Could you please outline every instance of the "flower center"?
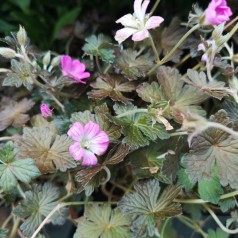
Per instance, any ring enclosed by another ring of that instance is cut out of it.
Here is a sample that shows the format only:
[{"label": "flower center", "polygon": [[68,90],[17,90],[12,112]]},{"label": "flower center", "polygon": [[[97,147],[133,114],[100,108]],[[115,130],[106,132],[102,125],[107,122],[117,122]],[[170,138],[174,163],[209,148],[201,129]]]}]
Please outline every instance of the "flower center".
[{"label": "flower center", "polygon": [[89,149],[90,145],[90,142],[87,140],[84,139],[80,141],[80,146],[85,149]]}]

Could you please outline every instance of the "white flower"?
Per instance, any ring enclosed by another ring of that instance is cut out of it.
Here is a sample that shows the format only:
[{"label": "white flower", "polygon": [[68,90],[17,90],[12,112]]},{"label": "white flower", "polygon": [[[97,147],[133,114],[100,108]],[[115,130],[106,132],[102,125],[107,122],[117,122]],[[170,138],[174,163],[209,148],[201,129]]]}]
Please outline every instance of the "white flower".
[{"label": "white flower", "polygon": [[146,14],[146,10],[150,1],[148,0],[135,0],[134,5],[134,14],[127,14],[116,21],[116,23],[120,23],[124,26],[126,26],[124,28],[117,31],[115,36],[115,40],[121,43],[126,40],[126,39],[132,35],[132,40],[135,41],[141,41],[150,36],[148,30],[151,29],[158,27],[164,20],[162,17],[158,16],[154,16],[150,17],[150,14]]}]

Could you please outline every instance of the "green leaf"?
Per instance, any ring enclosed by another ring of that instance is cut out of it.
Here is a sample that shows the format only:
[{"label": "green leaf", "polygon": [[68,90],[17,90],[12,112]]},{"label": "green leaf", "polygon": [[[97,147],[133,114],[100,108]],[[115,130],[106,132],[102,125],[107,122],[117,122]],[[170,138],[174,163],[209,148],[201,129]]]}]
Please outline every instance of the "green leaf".
[{"label": "green leaf", "polygon": [[188,192],[194,187],[196,183],[195,182],[191,182],[189,179],[188,174],[184,171],[186,170],[181,168],[178,173],[178,184],[183,186],[184,187],[186,192]]},{"label": "green leaf", "polygon": [[225,83],[220,81],[212,80],[214,81],[207,81],[207,78],[205,73],[203,72],[198,73],[197,71],[190,69],[188,69],[187,72],[188,78],[184,78],[183,80],[190,85],[194,87],[211,96],[220,100],[224,97],[228,95],[229,95],[229,93],[228,88],[224,87],[225,85]]},{"label": "green leaf", "polygon": [[8,233],[8,229],[0,229],[0,238],[7,238]]},{"label": "green leaf", "polygon": [[66,12],[66,13],[59,18],[55,24],[53,31],[52,41],[53,40],[56,38],[57,34],[60,30],[61,28],[67,24],[70,24],[74,22],[77,18],[81,9],[82,8],[78,6],[71,10]]},{"label": "green leaf", "polygon": [[72,143],[71,139],[65,135],[58,135],[51,131],[47,128],[38,128],[34,127],[32,128],[25,128],[23,133],[22,140],[18,141],[16,145],[18,146],[19,152],[18,157],[21,158],[30,157],[36,161],[36,165],[42,173],[55,172],[53,171],[59,170],[63,172],[70,168],[76,167],[76,163],[73,159],[69,153],[69,147]]},{"label": "green leaf", "polygon": [[223,105],[225,111],[227,112],[228,116],[232,122],[238,122],[238,104],[234,101],[229,100],[225,100],[224,104]]},{"label": "green leaf", "polygon": [[78,171],[75,177],[76,180],[79,184],[78,192],[80,192],[85,189],[86,196],[90,196],[94,189],[95,188],[105,183],[106,175],[105,167],[107,167],[107,165],[114,165],[119,163],[124,160],[124,159],[129,152],[129,147],[125,145],[119,145],[110,150],[105,159],[103,163],[100,164],[100,163],[95,166],[86,168],[82,168],[82,169]]},{"label": "green leaf", "polygon": [[229,234],[227,233],[226,233],[219,228],[218,227],[216,231],[209,229],[208,232],[208,238],[228,238]]},{"label": "green leaf", "polygon": [[191,217],[194,221],[198,221],[201,220],[202,216],[202,212],[203,206],[202,206],[198,204],[194,205],[195,204],[184,204],[183,207],[183,211],[184,211],[189,214],[191,215]]},{"label": "green leaf", "polygon": [[130,228],[131,221],[128,216],[125,216],[117,209],[112,210],[109,205],[97,206],[99,205],[95,204],[91,206],[86,206],[85,212],[83,217],[79,220],[78,227],[75,234],[74,233],[74,238],[83,238],[87,237],[94,238],[127,238],[131,237]]},{"label": "green leaf", "polygon": [[226,227],[228,228],[232,225],[230,224],[234,224],[237,229],[238,223],[238,210],[234,210],[236,211],[232,211],[231,214],[231,218],[227,219],[226,223]]},{"label": "green leaf", "polygon": [[[59,197],[60,196],[59,189],[51,183],[46,183],[43,185],[34,185],[32,191],[27,191],[25,194],[26,198],[20,202],[18,206],[12,212],[19,217],[25,219],[20,228],[22,231],[24,236],[30,237],[41,223],[46,216],[57,206]],[[62,216],[66,214],[61,209],[55,213],[58,215],[54,217],[49,220],[55,224],[63,224],[62,219]]]},{"label": "green leaf", "polygon": [[203,200],[208,201],[212,203],[217,204],[220,198],[220,197],[224,192],[222,188],[218,177],[216,175],[214,178],[213,176],[210,180],[206,181],[202,181],[198,183],[198,191],[200,196]]},{"label": "green leaf", "polygon": [[12,72],[7,73],[7,77],[5,78],[4,79],[2,85],[5,86],[14,86],[18,88],[19,87],[23,85],[29,90],[31,90],[33,86],[33,83],[36,78],[36,75],[31,72],[34,72],[32,65],[31,65],[28,63],[21,63],[17,61],[14,59],[12,59],[11,62],[11,66]]},{"label": "green leaf", "polygon": [[232,198],[223,199],[218,202],[218,206],[219,205],[222,212],[224,213],[231,209],[235,208],[236,206],[236,200],[233,196]]},{"label": "green leaf", "polygon": [[20,0],[22,1],[16,0],[10,0],[10,2],[19,7],[23,12],[27,13],[30,6],[30,4],[31,0]]},{"label": "green leaf", "polygon": [[85,40],[86,42],[82,49],[83,49],[84,52],[89,55],[97,56],[101,57],[102,60],[106,62],[111,63],[113,62],[115,57],[114,52],[114,51],[112,48],[111,39],[108,37],[102,34],[97,35],[99,36],[93,35],[92,35],[86,38]]},{"label": "green leaf", "polygon": [[[166,222],[165,227],[163,231],[163,237],[166,238],[177,238],[177,233],[175,229],[173,228],[172,219],[169,219],[169,221],[164,220],[166,221],[164,222],[165,224]],[[164,224],[161,225],[164,226]]]},{"label": "green leaf", "polygon": [[115,64],[116,68],[120,69],[123,75],[130,80],[136,80],[140,77],[145,77],[147,72],[150,70],[153,65],[153,63],[152,58],[145,55],[143,55],[139,56],[138,52],[131,49],[127,49],[127,50],[122,51],[120,57],[117,57]]},{"label": "green leaf", "polygon": [[138,86],[136,90],[136,93],[137,91],[139,97],[146,102],[153,104],[153,103],[157,103],[161,101],[166,101],[163,93],[160,88],[159,84],[156,82],[152,82],[151,84],[147,83],[143,83]]},{"label": "green leaf", "polygon": [[[238,152],[238,139],[225,132],[222,130],[215,128],[209,128],[204,131],[193,138],[191,145],[190,152],[183,157],[183,162],[186,167],[186,171],[189,175],[189,179],[193,182],[211,179],[217,173],[219,178],[222,186],[230,185],[231,188],[238,189],[238,160],[237,156]],[[232,123],[230,122],[226,112],[223,110],[219,110],[215,115],[211,116],[210,120],[219,123],[223,124],[229,127],[232,127]]]},{"label": "green leaf", "polygon": [[133,225],[133,229],[138,237],[142,237],[147,233],[151,236],[155,234],[156,223],[166,218],[176,216],[181,214],[181,208],[180,204],[172,201],[178,196],[181,189],[181,186],[176,186],[170,185],[164,189],[164,190],[161,194],[161,188],[158,180],[154,179],[138,183],[134,187],[136,191],[132,193],[127,194],[119,201],[118,206],[121,210],[123,214],[128,215],[134,217]]},{"label": "green leaf", "polygon": [[22,159],[16,159],[15,157],[16,153],[14,152],[14,148],[12,143],[7,143],[5,146],[0,149],[0,162],[3,164],[0,164],[0,187],[1,187],[7,192],[9,192],[17,186],[18,182],[17,183],[18,180],[25,183],[30,183],[31,179],[35,178],[39,176],[40,176],[40,172],[36,166],[35,167],[35,162],[34,160],[30,158]]},{"label": "green leaf", "polygon": [[196,88],[189,85],[185,85],[183,79],[182,81],[182,76],[177,69],[163,66],[160,66],[157,72],[157,77],[159,82],[161,86],[160,91],[161,89],[166,100],[169,101],[169,106],[164,114],[169,118],[172,116],[174,120],[178,122],[182,122],[182,114],[186,114],[188,112],[201,115],[205,115],[205,111],[198,105],[208,98],[208,96]]},{"label": "green leaf", "polygon": [[[122,133],[123,133],[125,137],[123,138],[122,142],[129,145],[132,149],[136,149],[144,146],[149,145],[149,141],[154,141],[158,138],[162,139],[166,139],[169,138],[169,135],[165,129],[163,125],[159,124],[160,123],[153,124],[152,119],[150,115],[146,113],[135,113],[133,114],[118,118],[119,117],[110,117],[113,122],[117,125],[121,126],[122,128]],[[124,106],[117,104],[113,107],[114,109],[116,114],[119,115],[136,109],[138,108],[130,104]]]},{"label": "green leaf", "polygon": [[119,75],[102,75],[102,74],[95,80],[97,81],[90,84],[90,86],[94,89],[88,93],[89,98],[101,99],[109,97],[114,101],[119,101],[125,104],[133,100],[128,98],[127,98],[121,93],[124,92],[131,92],[136,89],[134,83],[125,81],[124,77],[123,77]]},{"label": "green leaf", "polygon": [[148,146],[135,151],[129,155],[131,165],[133,174],[139,179],[151,178],[155,178],[164,183],[171,183],[171,180],[166,176],[162,172],[163,163],[163,159],[159,158],[157,158],[161,155],[160,148],[157,143],[150,143],[150,145]]}]

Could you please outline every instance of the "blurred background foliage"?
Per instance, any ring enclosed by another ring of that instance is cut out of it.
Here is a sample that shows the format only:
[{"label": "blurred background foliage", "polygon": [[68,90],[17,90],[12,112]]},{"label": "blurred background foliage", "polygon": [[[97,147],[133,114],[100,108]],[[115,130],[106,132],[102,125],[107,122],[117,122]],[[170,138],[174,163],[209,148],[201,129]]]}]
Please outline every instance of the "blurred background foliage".
[{"label": "blurred background foliage", "polygon": [[[0,15],[0,36],[2,37],[9,34],[9,32],[16,31],[20,24],[24,26],[33,44],[37,45],[40,49],[45,50],[50,49],[58,51],[62,53],[69,39],[75,34],[77,38],[83,40],[85,36],[84,31],[88,35],[94,33],[98,33],[113,34],[112,29],[116,30],[120,27],[114,21],[126,13],[133,12],[133,0],[89,0],[1,0]],[[161,0],[160,4],[155,13],[162,16],[169,22],[173,16],[177,15],[182,18],[183,22],[187,20],[188,14],[194,2],[193,0]],[[209,1],[207,0],[198,0],[199,4],[205,8]],[[150,7],[152,7],[155,0],[151,0]]]}]

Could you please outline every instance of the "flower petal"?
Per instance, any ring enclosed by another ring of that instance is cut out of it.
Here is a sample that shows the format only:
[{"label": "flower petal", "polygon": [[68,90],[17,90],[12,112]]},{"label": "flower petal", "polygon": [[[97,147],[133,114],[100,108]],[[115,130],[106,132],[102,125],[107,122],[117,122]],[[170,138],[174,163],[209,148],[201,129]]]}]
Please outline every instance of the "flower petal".
[{"label": "flower petal", "polygon": [[149,33],[148,30],[144,29],[144,30],[138,32],[134,34],[133,35],[132,40],[135,41],[141,41],[148,37],[149,37]]},{"label": "flower petal", "polygon": [[77,122],[73,123],[73,124],[67,133],[67,135],[75,141],[79,142],[80,138],[81,138],[85,135],[84,130],[84,129],[81,123]]},{"label": "flower petal", "polygon": [[84,129],[85,137],[85,139],[90,141],[90,140],[94,139],[94,138],[99,132],[100,131],[99,126],[98,124],[91,121],[90,121],[85,125]]},{"label": "flower petal", "polygon": [[128,27],[136,28],[138,27],[138,23],[135,17],[133,16],[131,15],[133,14],[127,14],[117,20],[116,23],[120,23],[125,26]]},{"label": "flower petal", "polygon": [[150,2],[149,0],[144,0],[144,2],[142,4],[141,8],[140,19],[143,21],[144,20],[147,8]]},{"label": "flower petal", "polygon": [[135,0],[134,3],[134,13],[136,16],[136,17],[140,19],[141,9],[142,11],[141,7],[142,9],[142,1],[144,0]]},{"label": "flower petal", "polygon": [[62,56],[61,57],[61,63],[62,71],[63,75],[67,75],[67,73],[70,69],[71,71],[72,58],[70,56],[64,55]]},{"label": "flower petal", "polygon": [[158,16],[153,16],[149,18],[146,23],[145,28],[148,29],[152,29],[158,27],[164,20],[162,17]]},{"label": "flower petal", "polygon": [[79,73],[79,74],[85,71],[86,67],[84,64],[83,64],[78,60],[73,60],[72,63],[72,70],[75,72]]},{"label": "flower petal", "polygon": [[109,143],[109,138],[106,132],[102,131],[100,131],[90,142],[89,150],[98,155],[100,155],[104,154],[108,147]]},{"label": "flower petal", "polygon": [[119,42],[120,45],[123,41],[124,41],[129,37],[134,34],[134,33],[138,31],[137,29],[129,28],[124,28],[122,29],[117,31],[115,36],[115,40]]},{"label": "flower petal", "polygon": [[79,143],[77,142],[74,143],[74,144],[69,147],[69,152],[72,156],[74,159],[75,160],[81,160],[82,158],[82,156],[83,158],[85,154],[85,150],[82,148],[81,148]]},{"label": "flower petal", "polygon": [[85,150],[85,153],[83,157],[82,166],[93,166],[97,164],[97,160],[98,161],[96,156],[91,152],[87,150]]}]

